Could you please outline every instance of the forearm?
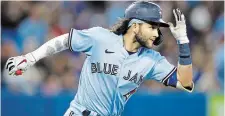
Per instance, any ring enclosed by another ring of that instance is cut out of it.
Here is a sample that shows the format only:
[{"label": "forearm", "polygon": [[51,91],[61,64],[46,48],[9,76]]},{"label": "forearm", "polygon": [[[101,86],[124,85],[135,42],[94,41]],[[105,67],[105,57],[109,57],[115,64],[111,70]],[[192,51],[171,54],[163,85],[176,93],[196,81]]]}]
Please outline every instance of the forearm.
[{"label": "forearm", "polygon": [[34,59],[35,61],[36,62],[41,59],[45,57],[47,57],[53,54],[55,54],[61,51],[65,50],[69,48],[68,45],[68,38],[69,34],[68,33],[60,36],[58,36],[56,37],[43,44],[43,45],[34,51],[30,53],[29,52],[26,56],[30,57],[33,61]]},{"label": "forearm", "polygon": [[192,64],[188,65],[184,65],[178,64],[177,72],[178,78],[178,79],[184,87],[191,86],[192,84],[192,79],[193,75],[192,68]]},{"label": "forearm", "polygon": [[192,79],[193,75],[192,68],[192,62],[190,50],[189,45],[190,44],[186,43],[184,44],[178,44],[179,48],[179,60],[177,68],[177,76],[179,81],[184,87],[191,86],[192,84]]}]

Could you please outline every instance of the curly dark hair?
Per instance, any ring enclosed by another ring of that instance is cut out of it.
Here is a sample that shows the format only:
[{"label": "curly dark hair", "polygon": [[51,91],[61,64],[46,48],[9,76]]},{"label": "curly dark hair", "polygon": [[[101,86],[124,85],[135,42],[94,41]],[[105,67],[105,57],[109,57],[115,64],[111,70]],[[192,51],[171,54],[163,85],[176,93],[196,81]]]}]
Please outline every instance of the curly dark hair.
[{"label": "curly dark hair", "polygon": [[127,31],[128,29],[128,25],[131,19],[120,19],[118,22],[113,25],[110,29],[113,33],[117,35],[122,35],[120,34],[124,35]]}]

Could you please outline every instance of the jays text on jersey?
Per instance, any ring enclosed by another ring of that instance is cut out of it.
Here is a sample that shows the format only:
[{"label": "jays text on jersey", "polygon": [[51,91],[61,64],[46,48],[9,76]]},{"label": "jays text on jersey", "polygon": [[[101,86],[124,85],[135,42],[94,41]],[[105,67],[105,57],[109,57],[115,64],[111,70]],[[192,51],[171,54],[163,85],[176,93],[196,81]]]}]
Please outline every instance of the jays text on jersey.
[{"label": "jays text on jersey", "polygon": [[74,99],[71,103],[71,106],[80,111],[87,109],[96,112],[101,115],[120,115],[122,112],[126,103],[131,96],[137,89],[144,80],[152,79],[160,82],[174,71],[175,67],[171,64],[162,56],[157,52],[151,49],[144,48],[140,48],[135,54],[129,55],[123,45],[123,35],[118,36],[109,30],[99,27],[93,27],[93,28],[82,30],[71,29],[69,39],[70,50],[79,52],[83,52],[87,54],[87,57],[84,63],[80,77],[78,90],[76,95]]}]

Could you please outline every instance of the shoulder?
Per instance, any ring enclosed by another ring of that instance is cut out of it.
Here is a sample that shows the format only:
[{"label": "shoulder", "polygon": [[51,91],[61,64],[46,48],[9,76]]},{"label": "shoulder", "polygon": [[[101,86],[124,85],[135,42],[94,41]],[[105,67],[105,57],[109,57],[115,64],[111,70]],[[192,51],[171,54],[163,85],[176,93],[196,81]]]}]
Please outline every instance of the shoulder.
[{"label": "shoulder", "polygon": [[89,34],[102,35],[115,36],[119,36],[114,33],[109,29],[97,26],[96,27],[86,28],[88,29],[83,29],[79,30],[74,28],[71,28],[72,31],[75,31]]},{"label": "shoulder", "polygon": [[119,36],[113,33],[113,32],[106,28],[100,27],[94,27],[89,29],[92,30],[93,35],[95,36],[97,40],[104,42],[110,42],[117,41],[119,38]]},{"label": "shoulder", "polygon": [[75,31],[85,33],[91,33],[89,34],[94,33],[101,32],[107,30],[101,27],[90,27],[92,28],[83,29],[79,29],[71,28],[72,31]]},{"label": "shoulder", "polygon": [[119,36],[115,34],[108,29],[101,27],[91,27],[93,28],[83,29],[81,30],[71,29],[70,33],[73,33],[69,35],[71,35],[76,34],[74,35],[78,35],[83,38],[88,38],[92,40],[95,40],[95,42],[102,42],[100,43],[105,42],[103,43],[107,42],[106,43],[114,42],[116,39],[116,42],[119,38]]},{"label": "shoulder", "polygon": [[111,32],[110,31],[102,27],[90,27],[92,28],[83,29],[79,29],[71,28],[70,33],[74,34],[72,33],[77,34],[85,37],[96,38],[100,38],[105,36],[103,35],[107,35]]},{"label": "shoulder", "polygon": [[159,52],[152,49],[144,48],[144,56],[146,56],[152,60],[154,60],[156,62],[160,60],[166,58],[159,53]]},{"label": "shoulder", "polygon": [[106,34],[111,33],[110,30],[107,29],[102,27],[96,26],[98,27],[92,27],[88,29],[84,29],[81,31],[85,31],[92,32],[98,34],[96,33],[101,34],[99,33],[103,34],[108,33]]}]

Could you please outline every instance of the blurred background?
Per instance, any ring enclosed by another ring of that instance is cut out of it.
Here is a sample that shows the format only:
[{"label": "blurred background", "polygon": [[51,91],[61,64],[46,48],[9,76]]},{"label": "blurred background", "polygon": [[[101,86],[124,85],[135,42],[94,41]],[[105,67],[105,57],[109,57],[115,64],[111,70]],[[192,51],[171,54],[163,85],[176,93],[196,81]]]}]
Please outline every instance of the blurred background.
[{"label": "blurred background", "polygon": [[[25,54],[34,50],[41,46],[45,42],[59,35],[69,32],[70,28],[85,29],[96,26],[100,26],[105,28],[109,28],[121,18],[123,18],[125,8],[132,2],[128,1],[103,1],[99,2],[75,1],[58,2],[49,1],[45,2],[11,1],[1,1],[1,81],[1,110],[2,116],[11,116],[15,115],[28,116],[62,116],[68,107],[76,92],[78,86],[79,76],[83,62],[86,56],[82,53],[73,53],[68,50],[47,58],[42,59],[22,76],[14,77],[7,75],[4,70],[5,63],[9,57]],[[173,8],[180,8],[186,16],[187,31],[190,41],[190,45],[192,53],[194,75],[195,91],[191,94],[168,87],[154,81],[145,82],[131,99],[125,107],[124,116],[146,116],[150,115],[159,116],[223,116],[224,112],[224,1],[217,2],[213,1],[160,1],[162,2],[154,1],[161,6],[163,13],[163,19],[166,21],[176,23],[172,11]],[[154,48],[167,58],[169,62],[175,65],[177,64],[178,52],[176,42],[169,29],[161,28],[162,32],[165,38],[163,44]]]}]

